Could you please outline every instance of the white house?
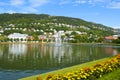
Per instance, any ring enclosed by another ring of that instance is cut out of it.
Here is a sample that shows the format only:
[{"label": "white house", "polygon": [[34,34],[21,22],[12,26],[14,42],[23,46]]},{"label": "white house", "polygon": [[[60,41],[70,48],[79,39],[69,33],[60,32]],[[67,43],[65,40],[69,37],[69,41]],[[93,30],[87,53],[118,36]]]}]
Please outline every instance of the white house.
[{"label": "white house", "polygon": [[0,32],[1,33],[3,33],[5,31],[1,29]]},{"label": "white house", "polygon": [[12,39],[17,39],[22,40],[20,39],[26,40],[26,39],[28,35],[26,34],[14,33],[7,36],[9,37],[7,38]]},{"label": "white house", "polygon": [[67,31],[64,33],[69,34],[73,33],[71,32],[76,32],[78,34],[82,34],[82,32],[78,31]]}]

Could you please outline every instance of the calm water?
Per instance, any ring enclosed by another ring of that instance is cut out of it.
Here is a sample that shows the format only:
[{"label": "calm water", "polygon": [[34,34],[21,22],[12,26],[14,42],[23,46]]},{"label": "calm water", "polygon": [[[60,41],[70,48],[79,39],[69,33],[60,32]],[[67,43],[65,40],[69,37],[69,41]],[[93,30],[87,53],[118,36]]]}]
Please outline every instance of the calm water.
[{"label": "calm water", "polygon": [[106,57],[115,55],[118,53],[120,53],[120,46],[103,45],[97,44],[64,44],[60,45],[50,44],[0,44],[0,80],[17,80],[17,79],[33,75],[48,72],[54,70],[60,69],[66,67],[79,64],[90,61]]}]

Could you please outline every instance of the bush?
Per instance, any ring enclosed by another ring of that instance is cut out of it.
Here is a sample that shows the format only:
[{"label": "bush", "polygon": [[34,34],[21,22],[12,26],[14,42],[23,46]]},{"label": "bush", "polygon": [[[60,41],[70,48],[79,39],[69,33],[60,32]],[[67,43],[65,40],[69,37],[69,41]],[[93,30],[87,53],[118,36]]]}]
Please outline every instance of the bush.
[{"label": "bush", "polygon": [[114,40],[111,42],[118,44],[120,44],[120,40],[118,39]]}]

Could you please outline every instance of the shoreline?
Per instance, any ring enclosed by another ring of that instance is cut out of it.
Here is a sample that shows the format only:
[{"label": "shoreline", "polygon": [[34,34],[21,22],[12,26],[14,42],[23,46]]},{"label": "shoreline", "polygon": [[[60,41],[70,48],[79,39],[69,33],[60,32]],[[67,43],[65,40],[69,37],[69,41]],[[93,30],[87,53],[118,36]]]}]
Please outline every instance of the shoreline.
[{"label": "shoreline", "polygon": [[[0,42],[0,44],[55,44],[55,42],[38,42],[32,41],[34,42]],[[64,42],[61,44],[92,44],[105,45],[111,45],[116,46],[114,45],[120,46],[120,44],[108,43],[70,43]]]},{"label": "shoreline", "polygon": [[[43,42],[44,43],[41,42],[0,42],[0,44],[47,44],[49,43]],[[54,44],[54,42],[51,43],[51,41],[49,44]]]}]

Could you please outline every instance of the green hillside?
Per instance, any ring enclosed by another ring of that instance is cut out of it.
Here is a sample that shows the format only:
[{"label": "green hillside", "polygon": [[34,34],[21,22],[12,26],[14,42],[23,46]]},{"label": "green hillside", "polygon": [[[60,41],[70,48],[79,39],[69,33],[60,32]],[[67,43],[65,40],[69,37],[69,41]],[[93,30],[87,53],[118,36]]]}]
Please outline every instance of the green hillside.
[{"label": "green hillside", "polygon": [[[17,13],[13,14],[3,13],[5,14],[0,14],[0,30],[3,30],[3,33],[0,34],[4,35],[8,35],[12,33],[19,33],[31,35],[43,35],[45,33],[50,33],[54,34],[54,31],[65,31],[63,32],[69,31],[73,31],[70,35],[74,35],[75,38],[80,37],[80,35],[76,35],[78,34],[74,31],[79,31],[80,32],[85,35],[82,35],[83,39],[84,37],[88,37],[91,38],[91,34],[94,39],[95,39],[95,37],[99,38],[97,37],[102,37],[114,34],[113,30],[114,29],[107,26],[104,26],[104,25],[91,22],[86,21],[78,18],[74,18],[61,16],[53,16],[46,14],[21,14]],[[69,36],[67,33],[66,36]]]}]

